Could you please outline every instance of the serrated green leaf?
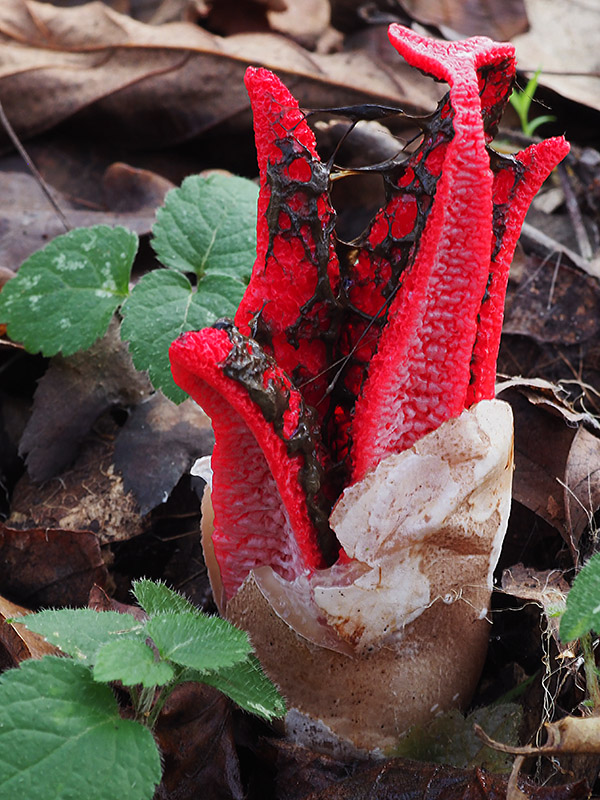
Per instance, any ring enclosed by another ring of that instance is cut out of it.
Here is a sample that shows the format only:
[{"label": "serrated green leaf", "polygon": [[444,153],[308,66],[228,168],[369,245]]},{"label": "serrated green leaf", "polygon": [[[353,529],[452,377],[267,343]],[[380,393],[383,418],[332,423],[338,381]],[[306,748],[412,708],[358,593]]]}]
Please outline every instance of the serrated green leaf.
[{"label": "serrated green leaf", "polygon": [[580,638],[591,631],[600,632],[600,553],[596,553],[577,575],[567,596],[566,609],[560,621],[560,637],[563,642],[569,642]]},{"label": "serrated green leaf", "polygon": [[133,581],[133,592],[139,604],[149,616],[164,613],[194,613],[199,615],[203,613],[181,594],[169,588],[166,584],[145,579]]},{"label": "serrated green leaf", "polygon": [[240,707],[266,720],[270,720],[284,716],[286,712],[285,701],[275,686],[264,673],[257,658],[251,654],[245,661],[214,673],[205,673],[199,676],[198,680],[216,688],[228,696]]},{"label": "serrated green leaf", "polygon": [[18,618],[14,621],[24,624],[29,630],[39,634],[66,654],[87,665],[93,665],[98,648],[119,637],[133,639],[145,636],[144,626],[131,615],[110,611],[97,612],[92,609],[68,609],[46,610]]},{"label": "serrated green leaf", "polygon": [[25,661],[19,668],[5,672],[0,679],[0,797],[12,800],[29,800],[45,798],[104,800],[123,798],[130,800],[150,800],[161,777],[159,753],[150,731],[138,723],[120,718],[117,702],[108,686],[95,683],[89,669],[68,659],[47,656],[42,659]]},{"label": "serrated green leaf", "polygon": [[185,272],[193,272],[200,278],[207,272],[223,274],[246,283],[252,270],[256,252],[256,215],[258,188],[252,181],[239,177],[214,174],[207,177],[191,176],[185,179],[180,188],[172,190],[167,194],[164,205],[157,213],[157,221],[153,228],[152,246],[161,262],[171,268]]},{"label": "serrated green leaf", "polygon": [[245,660],[251,651],[251,647],[247,634],[237,629],[226,620],[197,613],[172,613],[152,617],[147,624],[147,631],[157,647],[162,658],[170,660],[176,663],[202,672],[220,670]]},{"label": "serrated green leaf", "polygon": [[93,670],[94,680],[102,682],[120,681],[127,686],[134,686],[140,684],[145,687],[160,686],[170,682],[174,676],[174,671],[170,664],[156,659],[153,649],[143,642],[129,639],[118,639],[100,647],[96,654]]},{"label": "serrated green leaf", "polygon": [[113,314],[128,294],[128,283],[132,264],[137,251],[138,241],[136,234],[121,227],[99,226],[77,229],[58,237],[26,260],[15,277],[8,282],[0,294],[0,322],[5,322],[11,338],[22,343],[31,352],[41,352],[47,357],[61,352],[66,356],[88,348],[99,338],[105,334]]},{"label": "serrated green leaf", "polygon": [[171,374],[168,353],[169,346],[181,333],[209,326],[220,317],[234,315],[245,289],[241,283],[226,275],[212,276],[208,275],[203,278],[198,289],[194,290],[186,276],[173,270],[159,269],[146,274],[138,283],[122,307],[123,321],[121,328],[121,337],[128,342],[134,364],[138,370],[147,370],[153,385],[174,402],[182,402],[187,396],[174,382]]}]

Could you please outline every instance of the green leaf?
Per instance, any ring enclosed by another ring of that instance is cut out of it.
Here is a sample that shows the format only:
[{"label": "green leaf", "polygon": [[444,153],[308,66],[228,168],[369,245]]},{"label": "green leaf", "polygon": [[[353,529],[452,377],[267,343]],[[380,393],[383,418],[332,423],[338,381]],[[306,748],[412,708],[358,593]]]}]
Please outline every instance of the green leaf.
[{"label": "green leaf", "polygon": [[132,264],[137,251],[138,241],[136,234],[121,227],[99,226],[77,229],[58,237],[26,260],[15,277],[8,282],[0,294],[0,322],[5,322],[10,336],[16,341],[22,342],[27,350],[51,356],[61,352],[66,356],[88,348],[105,333],[115,311],[128,294],[128,283]]},{"label": "green leaf", "polygon": [[15,619],[15,622],[22,623],[30,630],[43,636],[46,640],[82,663],[88,665],[93,664],[97,653],[101,646],[119,637],[133,639],[145,636],[144,626],[131,615],[110,611],[97,612],[92,609],[60,609],[58,610],[46,610]]},{"label": "green leaf", "polygon": [[45,798],[104,800],[123,798],[130,800],[150,800],[161,777],[159,753],[150,731],[138,723],[120,717],[117,703],[109,687],[94,682],[90,670],[68,659],[47,656],[42,659],[25,661],[19,668],[5,672],[0,679],[0,797],[12,800],[29,800]]},{"label": "green leaf", "polygon": [[161,582],[144,579],[133,582],[133,592],[139,604],[149,616],[165,613],[184,613],[188,612],[200,615],[202,612],[182,595]]},{"label": "green leaf", "polygon": [[195,613],[176,613],[152,617],[147,624],[147,631],[153,640],[163,658],[173,661],[177,664],[203,672],[219,670],[245,660],[251,651],[251,647],[247,634],[237,629],[230,623],[222,619]]},{"label": "green leaf", "polygon": [[207,177],[192,176],[185,179],[180,188],[172,190],[167,194],[164,206],[157,213],[157,221],[153,228],[154,237],[152,245],[159,259],[168,267],[185,272],[193,272],[200,278],[207,272],[223,274],[246,283],[252,270],[256,252],[256,213],[258,188],[252,181],[239,177],[214,174]]},{"label": "green leaf", "polygon": [[416,760],[450,765],[461,768],[480,767],[499,773],[510,771],[513,758],[505,753],[495,751],[485,745],[476,735],[473,727],[476,722],[491,737],[510,745],[518,745],[519,728],[522,722],[522,708],[516,703],[492,704],[476,710],[465,718],[458,710],[452,710],[441,715],[425,725],[415,725],[401,739],[391,755]]},{"label": "green leaf", "polygon": [[284,716],[286,712],[285,701],[275,686],[264,673],[256,656],[250,655],[245,661],[214,673],[202,673],[197,679],[216,688],[228,696],[243,709],[267,720]]},{"label": "green leaf", "polygon": [[542,115],[535,118],[527,123],[527,129],[526,131],[527,135],[532,136],[535,131],[539,127],[543,124],[557,120],[556,117],[552,115]]},{"label": "green leaf", "polygon": [[182,402],[187,396],[174,382],[171,375],[168,353],[169,346],[181,333],[209,326],[222,316],[233,316],[242,297],[245,286],[227,275],[207,276],[201,281],[200,288],[195,292],[186,276],[173,270],[159,269],[144,275],[122,307],[123,321],[121,328],[121,337],[128,342],[134,364],[138,370],[147,370],[153,385],[174,402]]},{"label": "green leaf", "polygon": [[569,642],[580,638],[591,631],[600,632],[600,553],[596,553],[577,575],[567,596],[566,609],[560,623],[560,637],[563,642]]},{"label": "green leaf", "polygon": [[169,683],[174,678],[174,671],[170,664],[156,659],[153,649],[143,642],[129,639],[117,639],[100,647],[96,655],[93,671],[94,680],[102,682],[120,681],[127,686],[134,686],[140,684],[145,687],[158,686]]}]

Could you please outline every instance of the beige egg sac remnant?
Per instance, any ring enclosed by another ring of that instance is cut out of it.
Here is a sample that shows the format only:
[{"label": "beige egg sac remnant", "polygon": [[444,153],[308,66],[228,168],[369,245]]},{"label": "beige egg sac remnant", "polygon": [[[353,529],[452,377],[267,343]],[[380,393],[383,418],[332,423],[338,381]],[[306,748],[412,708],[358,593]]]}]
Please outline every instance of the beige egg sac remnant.
[{"label": "beige egg sac remnant", "polygon": [[[414,723],[423,722],[443,710],[467,705],[477,683],[485,656],[489,631],[488,613],[493,571],[498,559],[509,516],[513,462],[513,424],[510,406],[500,400],[484,400],[447,422],[402,453],[387,457],[361,481],[347,488],[333,509],[330,522],[351,561],[287,583],[268,566],[251,573],[226,608],[226,617],[247,630],[263,667],[288,700],[290,724],[297,733],[305,721],[310,735],[323,730],[359,749],[386,751]],[[211,574],[218,584],[213,564]]]}]

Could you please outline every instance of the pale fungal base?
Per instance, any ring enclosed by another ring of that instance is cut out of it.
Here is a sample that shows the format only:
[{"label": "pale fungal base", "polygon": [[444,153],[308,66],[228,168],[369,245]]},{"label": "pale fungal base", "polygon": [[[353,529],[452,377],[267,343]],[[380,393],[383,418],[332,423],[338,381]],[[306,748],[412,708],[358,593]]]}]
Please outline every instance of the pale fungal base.
[{"label": "pale fungal base", "polygon": [[[226,607],[226,616],[248,632],[260,661],[293,708],[358,749],[386,751],[413,724],[423,722],[446,709],[466,706],[476,686],[486,653],[489,628],[487,617],[493,576],[509,517],[513,461],[513,425],[510,407],[500,400],[482,401],[416,443],[411,449],[383,460],[373,472],[344,492],[331,514],[331,524],[353,562],[298,579],[291,585],[266,566],[251,574]],[[218,583],[213,566],[210,575]]]}]

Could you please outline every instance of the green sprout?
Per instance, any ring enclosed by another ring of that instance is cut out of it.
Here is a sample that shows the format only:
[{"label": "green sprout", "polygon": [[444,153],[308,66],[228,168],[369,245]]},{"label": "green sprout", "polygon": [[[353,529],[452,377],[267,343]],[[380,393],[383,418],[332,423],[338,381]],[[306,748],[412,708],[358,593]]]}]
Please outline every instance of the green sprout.
[{"label": "green sprout", "polygon": [[539,126],[548,122],[554,121],[556,117],[552,115],[541,115],[529,121],[529,113],[539,81],[539,77],[541,73],[541,68],[538,68],[533,76],[528,82],[524,90],[515,89],[511,95],[509,100],[518,115],[523,133],[528,137],[532,136]]}]

